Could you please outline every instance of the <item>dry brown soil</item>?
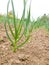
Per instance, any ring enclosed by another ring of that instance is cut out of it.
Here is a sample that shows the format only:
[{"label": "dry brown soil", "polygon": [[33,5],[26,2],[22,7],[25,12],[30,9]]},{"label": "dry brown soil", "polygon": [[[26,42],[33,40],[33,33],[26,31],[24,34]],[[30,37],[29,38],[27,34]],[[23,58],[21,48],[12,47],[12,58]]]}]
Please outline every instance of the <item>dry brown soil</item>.
[{"label": "dry brown soil", "polygon": [[0,65],[49,65],[49,35],[47,31],[43,28],[41,28],[37,30],[32,32],[30,39],[27,44],[26,44],[21,48],[16,51],[16,53],[13,52],[10,47],[10,43],[6,36],[6,33],[5,32],[3,23],[1,23],[0,26]]}]

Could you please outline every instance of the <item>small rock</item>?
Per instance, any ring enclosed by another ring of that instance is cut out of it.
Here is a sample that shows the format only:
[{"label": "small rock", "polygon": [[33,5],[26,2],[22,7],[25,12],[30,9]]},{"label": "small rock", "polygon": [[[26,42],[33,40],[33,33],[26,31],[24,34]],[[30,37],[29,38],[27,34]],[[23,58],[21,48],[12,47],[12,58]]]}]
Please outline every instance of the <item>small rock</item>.
[{"label": "small rock", "polygon": [[11,65],[20,65],[21,62],[18,60],[17,60],[13,59],[15,60],[11,59],[10,63],[11,61]]},{"label": "small rock", "polygon": [[4,42],[4,41],[2,37],[0,37],[0,42]]},{"label": "small rock", "polygon": [[7,47],[5,45],[1,47],[4,49]]},{"label": "small rock", "polygon": [[29,56],[30,55],[20,54],[19,53],[18,57],[20,61],[24,61],[28,60]]},{"label": "small rock", "polygon": [[24,50],[24,47],[19,48],[22,50]]}]

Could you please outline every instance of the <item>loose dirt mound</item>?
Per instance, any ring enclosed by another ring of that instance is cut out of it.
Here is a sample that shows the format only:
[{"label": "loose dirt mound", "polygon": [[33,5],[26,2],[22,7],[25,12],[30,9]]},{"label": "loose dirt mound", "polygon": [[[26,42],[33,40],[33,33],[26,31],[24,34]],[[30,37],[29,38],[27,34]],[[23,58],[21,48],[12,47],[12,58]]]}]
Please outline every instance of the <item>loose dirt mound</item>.
[{"label": "loose dirt mound", "polygon": [[36,30],[38,31],[33,31],[31,35],[30,39],[27,44],[26,44],[21,48],[16,51],[16,53],[13,53],[11,49],[10,48],[10,43],[7,38],[5,32],[3,24],[0,24],[0,65],[49,65],[49,35],[46,30],[41,28],[41,29]]}]

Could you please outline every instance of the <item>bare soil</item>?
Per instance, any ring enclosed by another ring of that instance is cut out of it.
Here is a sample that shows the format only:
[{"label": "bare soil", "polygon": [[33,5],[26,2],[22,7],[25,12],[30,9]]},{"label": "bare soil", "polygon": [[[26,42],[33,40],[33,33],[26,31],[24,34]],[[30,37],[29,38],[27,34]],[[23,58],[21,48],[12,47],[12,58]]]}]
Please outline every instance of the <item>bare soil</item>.
[{"label": "bare soil", "polygon": [[[16,53],[13,52],[10,47],[10,43],[6,36],[6,35],[3,23],[1,23],[0,26],[0,65],[49,65],[49,34],[46,30],[45,28],[41,28],[35,31],[35,29],[31,34],[31,36],[28,42],[21,48],[16,51]],[[24,39],[24,38],[23,37],[23,39]]]}]

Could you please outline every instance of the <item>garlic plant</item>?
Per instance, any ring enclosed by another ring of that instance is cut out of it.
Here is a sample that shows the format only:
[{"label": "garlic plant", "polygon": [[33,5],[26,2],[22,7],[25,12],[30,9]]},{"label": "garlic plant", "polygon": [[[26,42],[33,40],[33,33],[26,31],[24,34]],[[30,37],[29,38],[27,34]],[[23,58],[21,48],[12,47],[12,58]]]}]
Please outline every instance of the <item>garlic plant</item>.
[{"label": "garlic plant", "polygon": [[[16,20],[14,7],[13,0],[11,0],[12,8],[12,12],[14,17],[13,18],[14,31],[13,33],[13,31],[10,24],[9,19],[8,12],[10,0],[9,0],[7,6],[7,19],[4,24],[5,28],[6,34],[9,40],[12,44],[13,46],[13,50],[15,53],[16,49],[19,49],[21,47],[29,40],[30,34],[29,35],[24,38],[26,38],[25,41],[18,45],[16,44],[20,41],[18,40],[21,40],[22,36],[23,38],[24,33],[26,30],[29,24],[30,20],[30,6],[29,9],[26,22],[26,26],[24,27],[23,27],[22,22],[23,20],[24,22],[25,16],[26,5],[26,1],[24,0],[24,8],[22,16],[20,21],[18,25],[18,27],[16,21],[18,22],[18,20]],[[9,28],[9,29],[12,36],[12,37],[9,35],[9,30],[8,32],[7,23]],[[30,33],[31,31],[33,29],[30,29]],[[23,31],[23,32],[21,35],[22,29]],[[25,29],[23,30],[22,27],[23,28]],[[11,38],[13,37],[13,39]]]}]

